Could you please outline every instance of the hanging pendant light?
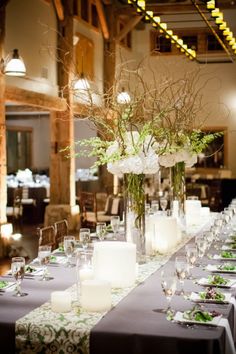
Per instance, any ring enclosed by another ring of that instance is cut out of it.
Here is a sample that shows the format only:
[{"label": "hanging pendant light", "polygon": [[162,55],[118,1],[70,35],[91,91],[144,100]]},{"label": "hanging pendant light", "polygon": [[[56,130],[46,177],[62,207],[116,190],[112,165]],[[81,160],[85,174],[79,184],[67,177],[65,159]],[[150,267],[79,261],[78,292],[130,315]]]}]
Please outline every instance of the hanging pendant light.
[{"label": "hanging pendant light", "polygon": [[25,76],[26,72],[26,68],[24,62],[22,58],[19,54],[18,49],[14,49],[12,54],[7,56],[3,71],[5,75],[12,76]]},{"label": "hanging pendant light", "polygon": [[74,86],[74,90],[79,91],[88,91],[90,89],[90,85],[87,79],[84,74],[83,65],[83,56],[82,54],[81,61],[81,72],[79,76],[78,80],[75,81]]},{"label": "hanging pendant light", "polygon": [[126,89],[122,88],[122,90],[117,96],[117,103],[120,104],[129,104],[131,100],[131,98],[128,92],[124,90]]},{"label": "hanging pendant light", "polygon": [[84,90],[88,90],[90,89],[90,85],[88,81],[82,72],[78,80],[76,81],[75,82],[74,86],[74,90],[80,90],[80,91]]}]

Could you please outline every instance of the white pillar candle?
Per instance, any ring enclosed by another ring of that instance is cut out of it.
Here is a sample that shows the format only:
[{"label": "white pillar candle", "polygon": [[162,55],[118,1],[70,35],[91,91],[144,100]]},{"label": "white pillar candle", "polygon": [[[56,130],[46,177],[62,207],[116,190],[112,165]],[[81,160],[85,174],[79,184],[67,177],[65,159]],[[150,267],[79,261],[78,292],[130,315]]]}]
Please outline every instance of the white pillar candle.
[{"label": "white pillar candle", "polygon": [[134,244],[126,242],[118,242],[106,241],[104,242],[99,242],[94,244],[93,262],[94,270],[94,277],[100,279],[106,280],[111,282],[111,286],[119,288],[128,287],[133,285],[135,281],[136,267],[136,247]]},{"label": "white pillar candle", "polygon": [[82,308],[87,311],[96,312],[101,312],[109,310],[111,307],[111,286],[109,282],[103,280],[95,279],[91,279],[89,280],[84,280],[81,285],[81,296],[80,300]]},{"label": "white pillar candle", "polygon": [[155,220],[156,216],[154,215],[147,215],[145,219],[145,244],[146,254],[148,255],[152,255],[153,253],[153,241],[155,229]]},{"label": "white pillar candle", "polygon": [[179,238],[178,231],[177,221],[175,217],[161,216],[160,216],[155,219],[155,232],[153,244],[154,250],[155,250],[161,253],[165,253],[172,249],[177,243]]},{"label": "white pillar candle", "polygon": [[200,218],[201,210],[201,201],[199,200],[186,200],[185,203],[185,209],[186,225],[192,225],[201,223],[201,216]]},{"label": "white pillar candle", "polygon": [[79,270],[79,279],[81,283],[85,280],[92,279],[93,279],[94,275],[94,273],[92,269],[90,268],[83,268]]},{"label": "white pillar candle", "polygon": [[61,313],[68,312],[71,310],[71,295],[69,292],[63,291],[56,291],[51,293],[51,307],[52,311]]},{"label": "white pillar candle", "polygon": [[172,215],[177,218],[179,217],[179,202],[178,200],[174,200],[172,206]]}]

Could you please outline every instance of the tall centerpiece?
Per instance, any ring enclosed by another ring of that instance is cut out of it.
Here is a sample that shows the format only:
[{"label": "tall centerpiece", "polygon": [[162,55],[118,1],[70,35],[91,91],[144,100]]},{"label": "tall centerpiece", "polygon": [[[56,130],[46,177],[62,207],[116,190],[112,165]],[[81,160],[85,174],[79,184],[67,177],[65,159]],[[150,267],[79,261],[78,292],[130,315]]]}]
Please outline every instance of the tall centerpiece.
[{"label": "tall centerpiece", "polygon": [[[79,148],[78,155],[97,157],[96,166],[106,165],[108,172],[123,178],[124,182],[125,215],[126,235],[128,240],[135,236],[139,239],[141,253],[144,253],[145,236],[145,199],[143,182],[146,174],[157,174],[160,165],[172,169],[171,181],[174,198],[181,200],[181,206],[184,200],[184,174],[185,166],[190,166],[196,162],[196,155],[205,147],[208,140],[201,135],[200,127],[203,121],[198,119],[197,113],[201,112],[200,118],[204,117],[204,108],[201,91],[198,86],[200,70],[186,73],[182,78],[177,79],[169,75],[165,77],[160,75],[157,79],[151,70],[153,80],[147,81],[145,77],[146,66],[138,64],[136,68],[129,68],[129,63],[121,65],[119,77],[115,78],[114,85],[101,97],[97,99],[98,93],[91,92],[89,88],[86,88],[87,117],[93,123],[97,133],[97,137],[82,140],[75,143]],[[124,94],[123,87],[130,92],[130,97]],[[122,90],[122,99],[116,100]],[[74,145],[71,150],[74,154],[75,149]]]},{"label": "tall centerpiece", "polygon": [[141,258],[145,253],[145,202],[144,179],[146,174],[153,174],[157,173],[159,169],[158,156],[157,152],[159,147],[155,139],[151,134],[152,132],[148,123],[139,130],[131,131],[125,131],[121,141],[115,140],[109,147],[106,152],[107,157],[110,161],[107,166],[109,172],[116,175],[123,176],[124,213],[125,219],[125,231],[127,240],[135,242],[137,246],[138,252]]}]

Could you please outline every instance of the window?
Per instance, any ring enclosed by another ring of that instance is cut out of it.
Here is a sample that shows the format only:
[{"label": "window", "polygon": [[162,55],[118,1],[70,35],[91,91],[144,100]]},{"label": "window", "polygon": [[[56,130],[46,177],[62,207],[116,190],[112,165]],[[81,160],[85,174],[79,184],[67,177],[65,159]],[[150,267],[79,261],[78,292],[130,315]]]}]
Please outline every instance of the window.
[{"label": "window", "polygon": [[[216,37],[213,35],[207,35],[207,39],[206,37],[207,43],[207,50],[210,51],[216,51],[223,50],[223,49]],[[220,37],[223,42],[224,40],[224,36],[220,35],[219,37]]]},{"label": "window", "polygon": [[170,38],[166,38],[165,35],[162,34],[158,31],[152,31],[151,34],[151,51],[155,53],[156,52],[167,53],[171,53],[172,51],[172,47]]},{"label": "window", "polygon": [[183,42],[190,48],[197,51],[198,49],[198,39],[197,35],[184,35],[183,37],[182,35]]},{"label": "window", "polygon": [[15,172],[19,169],[31,168],[31,162],[32,140],[32,128],[14,127],[7,127],[7,173],[11,173]]},{"label": "window", "polygon": [[78,16],[84,21],[91,25],[93,27],[98,29],[99,27],[99,19],[97,9],[95,2],[95,0],[77,0],[78,2],[76,7],[74,3],[74,15]]},{"label": "window", "polygon": [[[120,45],[121,44],[126,47],[130,49],[132,48],[132,35],[130,30],[120,41]],[[118,20],[117,25],[117,34],[118,34],[124,29],[126,25],[128,20],[125,18],[120,17]]]}]

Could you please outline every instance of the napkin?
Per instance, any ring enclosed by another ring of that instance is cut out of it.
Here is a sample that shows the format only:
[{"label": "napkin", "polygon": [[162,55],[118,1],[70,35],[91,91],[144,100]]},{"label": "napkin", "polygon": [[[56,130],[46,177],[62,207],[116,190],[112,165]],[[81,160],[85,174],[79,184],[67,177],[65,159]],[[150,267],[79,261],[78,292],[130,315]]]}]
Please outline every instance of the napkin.
[{"label": "napkin", "polygon": [[223,318],[221,318],[218,325],[224,327],[225,329],[225,334],[226,332],[225,339],[225,354],[235,354],[235,349],[234,342],[231,330],[227,319]]}]

